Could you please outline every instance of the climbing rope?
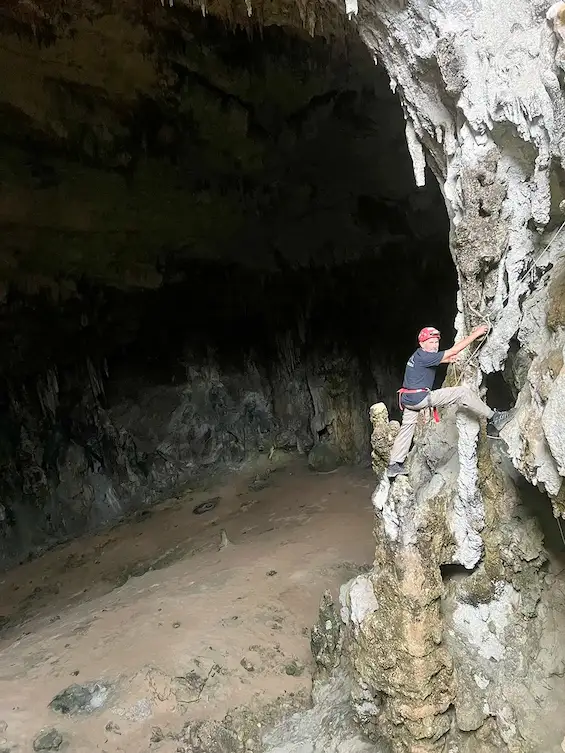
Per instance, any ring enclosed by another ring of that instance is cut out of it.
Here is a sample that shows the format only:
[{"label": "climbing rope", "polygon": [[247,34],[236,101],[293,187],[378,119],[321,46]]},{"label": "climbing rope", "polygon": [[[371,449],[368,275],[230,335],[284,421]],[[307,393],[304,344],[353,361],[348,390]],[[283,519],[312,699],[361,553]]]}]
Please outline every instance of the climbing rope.
[{"label": "climbing rope", "polygon": [[[485,344],[492,329],[492,325],[489,316],[486,314],[482,314],[469,303],[469,307],[474,314],[480,319],[481,319],[488,329],[480,343],[475,348],[463,362],[460,366],[459,374],[455,380],[454,386],[459,386],[465,371],[468,366],[473,360],[479,351]],[[484,305],[484,290],[483,292],[481,304],[481,309]],[[454,369],[457,374],[457,368],[460,364],[453,363]]]},{"label": "climbing rope", "polygon": [[565,547],[565,537],[562,526],[560,517],[558,515],[556,519],[558,524],[558,525],[561,536],[564,545]]},{"label": "climbing rope", "polygon": [[[523,272],[518,276],[517,281],[518,282],[522,281],[528,274],[532,274],[538,262],[544,254],[546,254],[558,238],[565,227],[565,221],[563,221],[557,231],[545,247],[534,257],[530,261]],[[538,283],[546,277],[551,270],[547,270],[538,281]],[[503,305],[508,301],[509,295],[506,295],[503,301]],[[534,283],[533,274],[529,283]]]},{"label": "climbing rope", "polygon": [[[479,344],[461,364],[461,365],[453,363],[455,372],[459,366],[459,374],[456,378],[454,386],[459,386],[465,371],[480,350],[485,345],[493,327],[488,314],[483,314],[470,304],[468,304],[469,309],[488,327],[487,331]],[[548,252],[559,236],[565,227],[565,220],[563,222],[546,246],[534,257],[530,261],[526,268],[518,277],[516,283],[520,282],[528,275],[532,275],[529,284],[534,284],[533,273],[539,259]],[[548,275],[551,270],[547,270],[538,280],[538,284]],[[484,308],[485,298],[484,289],[483,291],[481,305],[481,309]],[[507,294],[503,300],[502,306],[508,301],[509,295]]]}]

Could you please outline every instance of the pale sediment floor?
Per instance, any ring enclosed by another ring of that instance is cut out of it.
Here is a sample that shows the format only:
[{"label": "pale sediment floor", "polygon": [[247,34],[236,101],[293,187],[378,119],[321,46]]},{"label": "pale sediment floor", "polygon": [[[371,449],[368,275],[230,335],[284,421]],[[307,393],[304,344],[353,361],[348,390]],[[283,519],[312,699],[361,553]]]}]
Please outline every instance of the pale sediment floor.
[{"label": "pale sediment floor", "polygon": [[[312,668],[308,630],[315,620],[320,596],[327,587],[336,595],[340,585],[373,560],[371,492],[374,484],[370,469],[342,469],[327,475],[309,472],[304,459],[296,459],[253,482],[255,471],[226,477],[203,491],[192,490],[110,530],[60,547],[0,577],[0,751],[29,751],[40,730],[55,727],[64,739],[63,746],[75,752],[102,750],[132,752],[177,750],[173,736],[189,719],[222,719],[230,709],[246,706],[256,709],[279,698],[307,700]],[[48,707],[53,698],[71,684],[89,685],[93,683],[101,684],[79,713],[61,714]],[[217,507],[199,516],[192,513],[196,504],[215,499]]]}]

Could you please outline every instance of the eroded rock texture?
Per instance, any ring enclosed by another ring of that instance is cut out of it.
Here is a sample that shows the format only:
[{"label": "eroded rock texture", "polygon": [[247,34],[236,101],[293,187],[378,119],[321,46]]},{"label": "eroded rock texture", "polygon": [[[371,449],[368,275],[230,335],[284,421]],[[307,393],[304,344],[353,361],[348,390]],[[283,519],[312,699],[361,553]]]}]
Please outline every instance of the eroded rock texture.
[{"label": "eroded rock texture", "polygon": [[[457,517],[457,445],[454,439],[455,415],[447,413],[439,426],[424,428],[411,459],[411,476],[393,481],[381,476],[374,494],[376,555],[373,571],[358,577],[341,590],[343,632],[331,642],[343,645],[342,659],[356,680],[350,696],[358,718],[368,737],[398,753],[432,751],[558,751],[563,735],[559,709],[565,701],[563,634],[565,627],[565,602],[562,575],[563,547],[546,498],[526,483],[513,468],[505,453],[491,447],[483,434],[479,440],[478,473],[483,515],[482,523],[475,522],[483,546],[477,567],[471,572],[452,564],[461,541],[462,523]],[[372,412],[378,428],[382,422],[383,406]]]},{"label": "eroded rock texture", "polygon": [[[547,20],[548,3],[523,1],[510,5],[437,2],[425,11],[419,2],[361,6],[359,21],[364,38],[382,59],[403,103],[417,176],[421,173],[422,151],[440,181],[452,223],[452,251],[460,279],[459,332],[485,320],[492,325],[492,333],[476,359],[485,374],[500,370],[507,361],[518,364],[514,396],[519,394],[517,415],[505,432],[513,462],[527,479],[543,488],[558,503],[563,468],[562,453],[563,440],[554,417],[556,397],[560,389],[559,355],[564,347],[561,318],[563,235],[558,233],[563,217],[559,207],[563,197],[561,173],[564,105],[559,83],[562,39],[555,7]],[[460,496],[464,504],[472,505],[478,493],[474,459],[477,429],[466,425],[460,445]],[[474,370],[467,376],[473,384],[477,379]]]}]

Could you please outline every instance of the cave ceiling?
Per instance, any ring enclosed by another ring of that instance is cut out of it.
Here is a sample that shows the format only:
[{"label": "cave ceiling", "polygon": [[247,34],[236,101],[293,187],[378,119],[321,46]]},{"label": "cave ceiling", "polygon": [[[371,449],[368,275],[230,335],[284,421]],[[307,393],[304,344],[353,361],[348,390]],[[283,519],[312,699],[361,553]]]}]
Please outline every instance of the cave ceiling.
[{"label": "cave ceiling", "polygon": [[208,3],[205,10],[151,0],[88,2],[53,0],[38,3],[9,0],[0,11],[0,64],[11,74],[0,79],[0,220],[3,242],[0,251],[0,282],[30,291],[49,287],[68,292],[83,277],[119,287],[154,287],[186,273],[186,264],[195,259],[234,262],[260,268],[338,263],[412,245],[437,243],[446,231],[438,186],[422,191],[415,188],[399,103],[389,88],[386,72],[375,64],[350,21],[333,5],[264,3],[249,14],[245,4]]}]

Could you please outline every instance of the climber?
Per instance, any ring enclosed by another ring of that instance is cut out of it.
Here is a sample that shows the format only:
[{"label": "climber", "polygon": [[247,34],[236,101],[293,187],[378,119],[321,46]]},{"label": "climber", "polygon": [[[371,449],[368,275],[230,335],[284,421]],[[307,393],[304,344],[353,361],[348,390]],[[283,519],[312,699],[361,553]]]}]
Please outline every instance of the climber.
[{"label": "climber", "polygon": [[403,386],[399,392],[399,404],[403,414],[402,424],[393,446],[387,471],[389,478],[408,474],[403,463],[410,449],[420,411],[428,408],[433,409],[434,419],[438,421],[437,407],[451,405],[461,406],[478,416],[488,418],[487,433],[491,436],[498,436],[498,429],[506,416],[505,412],[493,410],[475,395],[466,387],[455,387],[433,390],[436,368],[441,364],[453,362],[458,354],[477,339],[487,334],[488,328],[485,324],[473,329],[470,335],[456,343],[446,351],[439,351],[440,332],[433,327],[426,327],[419,332],[418,341],[420,346],[408,360],[405,371]]}]

